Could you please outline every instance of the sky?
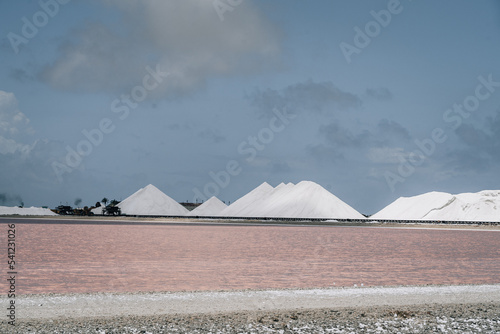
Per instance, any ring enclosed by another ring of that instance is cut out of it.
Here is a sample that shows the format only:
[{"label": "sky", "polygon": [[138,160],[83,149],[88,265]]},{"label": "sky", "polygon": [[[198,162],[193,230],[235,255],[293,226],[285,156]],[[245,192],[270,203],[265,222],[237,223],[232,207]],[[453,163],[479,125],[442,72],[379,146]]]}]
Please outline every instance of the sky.
[{"label": "sky", "polygon": [[0,1],[0,205],[55,206],[81,200],[81,205],[92,205],[104,197],[121,200],[150,183],[178,201],[203,201],[214,195],[229,204],[265,181],[274,186],[282,182],[315,181],[363,214],[373,214],[401,196],[412,196],[432,191],[458,193],[500,189],[500,5],[499,1],[431,0],[348,1],[248,0],[65,0]]}]

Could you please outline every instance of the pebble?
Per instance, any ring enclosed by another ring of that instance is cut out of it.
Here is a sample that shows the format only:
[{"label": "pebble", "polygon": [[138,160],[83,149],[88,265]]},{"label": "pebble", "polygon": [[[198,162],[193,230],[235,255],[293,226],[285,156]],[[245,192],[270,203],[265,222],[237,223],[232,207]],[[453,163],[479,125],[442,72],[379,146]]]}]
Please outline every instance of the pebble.
[{"label": "pebble", "polygon": [[60,319],[17,321],[15,327],[3,322],[0,326],[0,333],[97,333],[101,334],[114,333],[195,333],[296,333],[300,334],[313,333],[425,333],[433,332],[448,333],[500,333],[500,303],[482,304],[417,305],[413,306],[357,308],[277,311],[271,312],[247,312],[216,314],[149,316],[138,317],[134,316],[126,317],[76,319],[67,318]]}]

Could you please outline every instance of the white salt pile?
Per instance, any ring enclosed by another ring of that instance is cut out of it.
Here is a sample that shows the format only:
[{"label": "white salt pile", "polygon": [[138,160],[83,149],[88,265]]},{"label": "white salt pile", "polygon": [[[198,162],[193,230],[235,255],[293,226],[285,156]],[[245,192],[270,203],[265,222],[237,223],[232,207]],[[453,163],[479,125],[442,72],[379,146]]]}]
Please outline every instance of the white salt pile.
[{"label": "white salt pile", "polygon": [[426,216],[431,210],[445,206],[452,201],[453,196],[451,194],[442,192],[431,192],[412,197],[401,197],[391,204],[369,218],[378,219],[420,219]]},{"label": "white salt pile", "polygon": [[181,205],[154,186],[150,184],[136,192],[118,204],[123,214],[136,215],[147,215],[170,216],[181,216],[186,215],[189,211]]},{"label": "white salt pile", "polygon": [[248,208],[258,207],[259,203],[263,201],[274,189],[273,187],[266,182],[265,182],[260,185],[233,203],[220,213],[221,216],[226,216],[241,217],[248,216],[247,212],[252,210]]},{"label": "white salt pile", "polygon": [[227,209],[227,205],[218,199],[218,198],[214,196],[193,210],[188,213],[187,216],[218,216],[226,207]]},{"label": "white salt pile", "polygon": [[361,214],[319,185],[310,181],[303,181],[295,185],[291,183],[287,184],[281,184],[273,189],[269,184],[264,183],[246,195],[236,201],[221,213],[222,216],[245,217],[264,217],[287,218],[328,218],[332,219],[337,218],[356,219],[365,218]]},{"label": "white salt pile", "polygon": [[10,207],[0,206],[0,215],[18,215],[27,216],[31,215],[40,216],[57,216],[57,214],[53,212],[49,209],[36,207],[23,208],[15,207]]},{"label": "white salt pile", "polygon": [[401,197],[391,204],[377,213],[371,216],[372,219],[403,219],[457,221],[500,221],[500,191],[488,190],[475,193],[465,193],[454,195],[446,193],[436,192],[432,192],[412,197]]},{"label": "white salt pile", "polygon": [[103,210],[105,207],[104,203],[101,202],[101,206],[99,207],[97,207],[91,210],[91,212],[95,215],[101,215],[103,214]]}]

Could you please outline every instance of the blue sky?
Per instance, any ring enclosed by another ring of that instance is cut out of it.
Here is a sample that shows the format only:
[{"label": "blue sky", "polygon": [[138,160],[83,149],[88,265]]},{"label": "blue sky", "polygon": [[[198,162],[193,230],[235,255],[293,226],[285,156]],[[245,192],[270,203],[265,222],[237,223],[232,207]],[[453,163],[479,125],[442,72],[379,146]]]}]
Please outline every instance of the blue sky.
[{"label": "blue sky", "polygon": [[282,182],[315,181],[364,214],[373,214],[401,196],[411,196],[431,191],[458,193],[500,188],[500,64],[500,4],[496,1],[326,1],[174,0],[168,1],[108,0],[0,1],[0,205],[16,205],[21,197],[25,205],[53,207],[79,198],[88,206],[105,197],[121,200],[150,182],[178,201],[202,200],[214,195],[227,202],[235,200],[266,180],[274,186]]}]

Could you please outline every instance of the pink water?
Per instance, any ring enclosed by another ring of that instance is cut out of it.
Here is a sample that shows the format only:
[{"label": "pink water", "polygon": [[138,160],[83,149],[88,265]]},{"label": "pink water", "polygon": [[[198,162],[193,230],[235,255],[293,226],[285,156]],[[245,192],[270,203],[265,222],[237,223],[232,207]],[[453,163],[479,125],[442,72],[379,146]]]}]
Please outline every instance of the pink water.
[{"label": "pink water", "polygon": [[[291,288],[374,285],[472,284],[500,283],[500,232],[481,231],[368,228],[344,227],[254,226],[122,226],[17,224],[17,289],[19,293],[112,292],[242,289]],[[0,248],[1,254],[7,254],[5,241]],[[7,226],[3,224],[4,232],[7,236]]]}]

